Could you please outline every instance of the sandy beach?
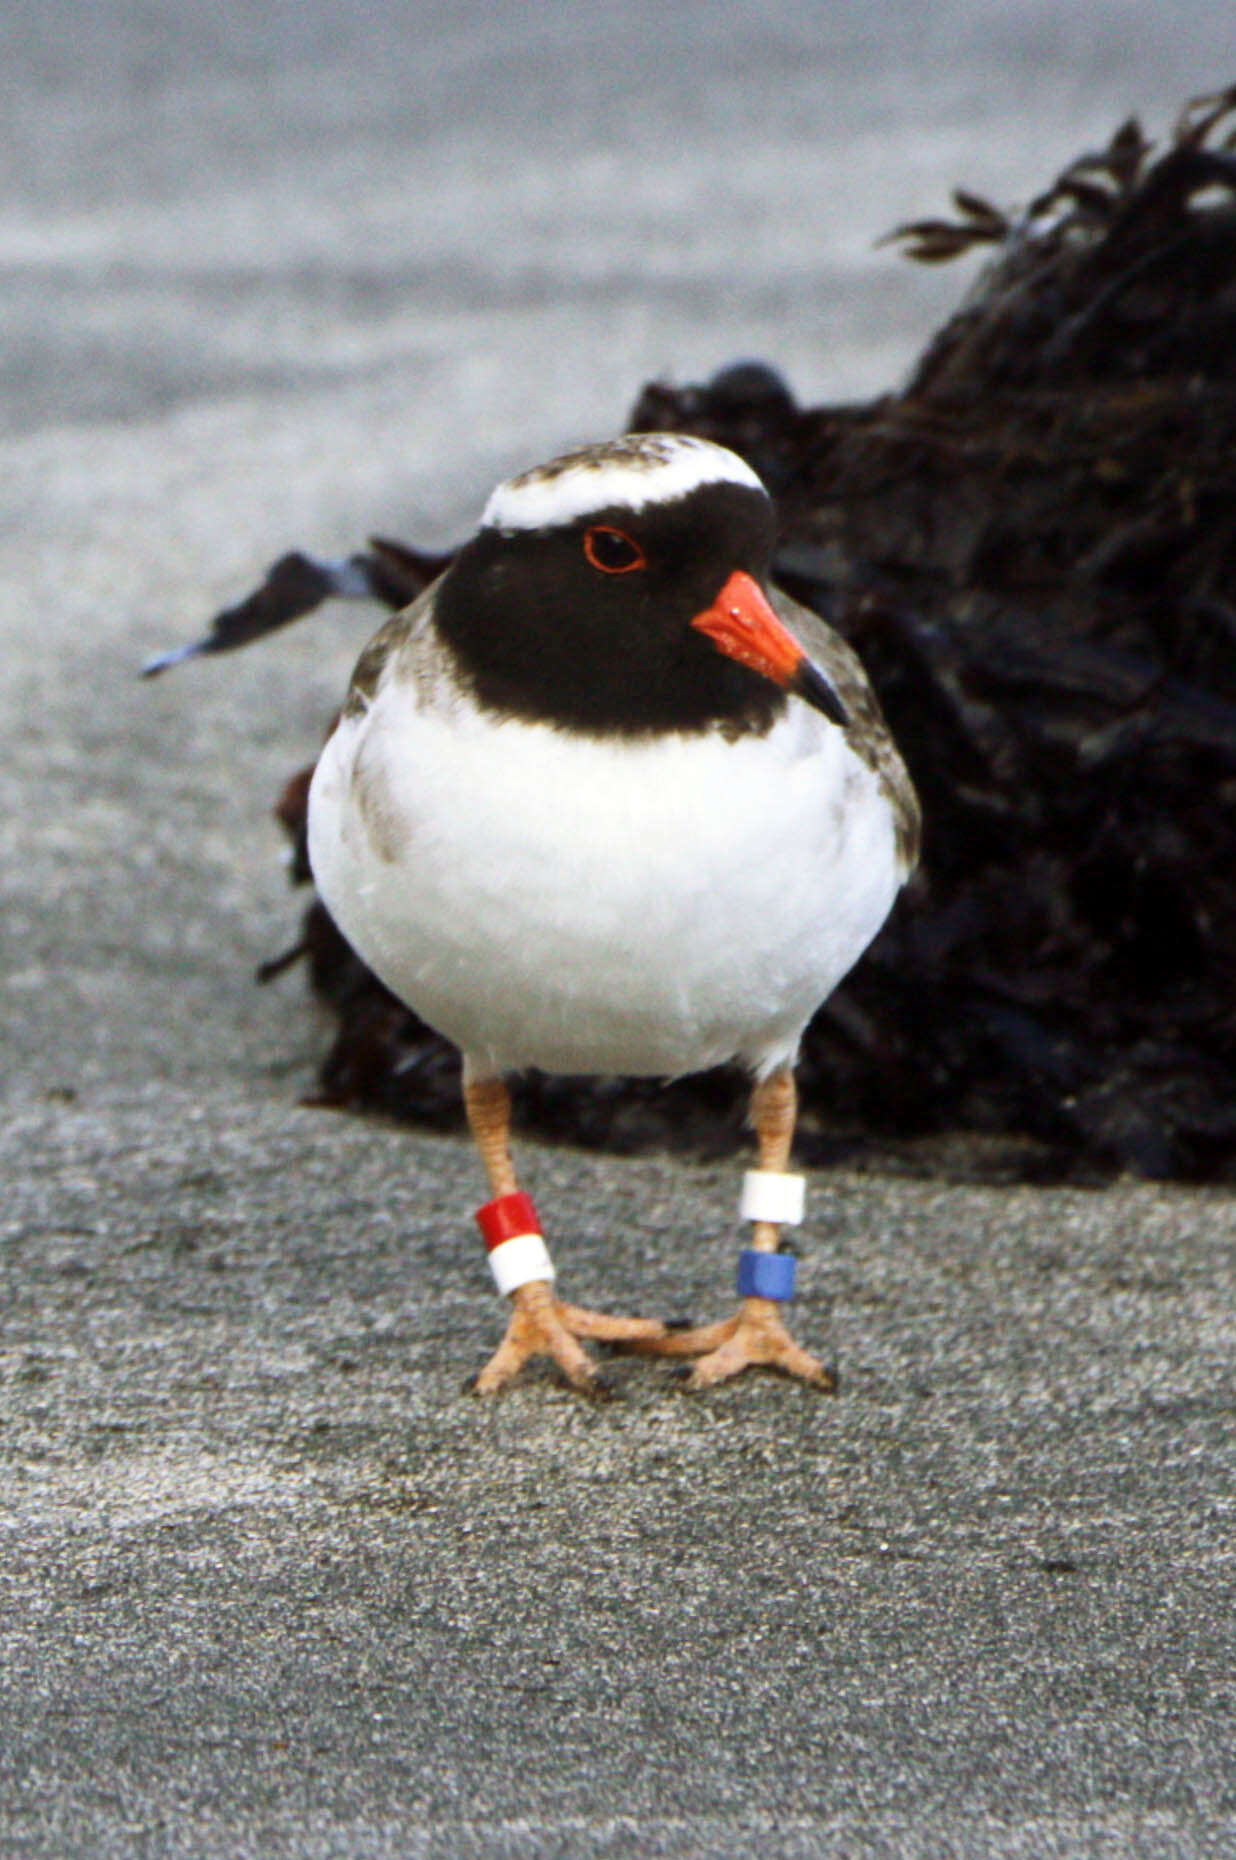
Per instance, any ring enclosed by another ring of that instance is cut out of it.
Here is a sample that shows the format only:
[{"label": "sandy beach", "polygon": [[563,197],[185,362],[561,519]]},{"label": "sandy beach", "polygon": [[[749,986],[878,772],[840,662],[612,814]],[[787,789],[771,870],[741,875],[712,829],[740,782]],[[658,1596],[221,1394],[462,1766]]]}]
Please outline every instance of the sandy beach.
[{"label": "sandy beach", "polygon": [[[1013,203],[1133,112],[1159,137],[1187,96],[1232,81],[1229,23],[1187,5],[834,5],[435,6],[169,9],[70,0],[5,24],[0,226],[0,569],[4,1050],[0,1230],[0,1849],[16,1855],[672,1857],[1235,1855],[1236,1204],[1228,1193],[1122,1182],[1094,1191],[997,1187],[888,1169],[814,1175],[795,1326],[839,1365],[837,1400],[759,1376],[692,1400],[656,1364],[613,1362],[622,1400],[592,1408],[538,1378],[488,1407],[461,1392],[500,1324],[468,1218],[484,1187],[468,1144],[302,1107],[329,1032],[295,972],[260,990],[253,969],[293,939],[299,910],[269,807],[290,770],[311,757],[376,610],[338,606],[253,649],[140,682],[142,660],[192,637],[287,547],[345,554],[376,530],[441,548],[467,532],[498,475],[619,427],[646,379],[694,380],[743,355],[774,362],[804,401],[863,399],[896,382],[966,286],[966,268],[912,268],[875,241],[898,221],[942,209],[957,182]],[[738,1164],[607,1158],[532,1146],[525,1161],[573,1293],[604,1306],[714,1314],[730,1297]]]}]

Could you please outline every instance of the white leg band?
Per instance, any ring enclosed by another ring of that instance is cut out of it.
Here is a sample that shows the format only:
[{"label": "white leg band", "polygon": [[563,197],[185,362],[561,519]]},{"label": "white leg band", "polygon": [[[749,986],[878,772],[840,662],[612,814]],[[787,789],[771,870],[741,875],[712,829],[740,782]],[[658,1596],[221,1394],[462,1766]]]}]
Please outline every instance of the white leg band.
[{"label": "white leg band", "polygon": [[536,1281],[553,1282],[557,1275],[543,1238],[540,1234],[530,1233],[515,1236],[503,1242],[488,1253],[489,1264],[499,1294],[507,1295],[525,1284]]},{"label": "white leg band", "polygon": [[803,1175],[768,1171],[752,1170],[744,1173],[740,1205],[741,1219],[781,1225],[798,1225],[804,1217],[806,1179]]}]

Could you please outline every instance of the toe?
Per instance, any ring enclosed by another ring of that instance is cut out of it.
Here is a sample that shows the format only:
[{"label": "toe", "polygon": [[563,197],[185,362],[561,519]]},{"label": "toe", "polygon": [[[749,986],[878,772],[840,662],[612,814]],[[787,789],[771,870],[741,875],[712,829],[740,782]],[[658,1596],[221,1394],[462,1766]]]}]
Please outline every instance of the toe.
[{"label": "toe", "polygon": [[775,1309],[769,1310],[765,1301],[751,1299],[730,1323],[723,1338],[716,1346],[700,1354],[687,1380],[688,1389],[698,1390],[712,1387],[731,1379],[750,1367],[766,1367],[825,1393],[835,1393],[837,1385],[834,1372],[793,1340]]},{"label": "toe", "polygon": [[472,1381],[472,1393],[483,1396],[491,1395],[509,1386],[530,1359],[539,1356],[549,1356],[568,1386],[578,1392],[592,1396],[597,1392],[598,1377],[595,1365],[563,1321],[556,1303],[548,1298],[515,1305],[504,1339],[494,1354]]},{"label": "toe", "polygon": [[635,1347],[654,1343],[666,1334],[667,1327],[661,1320],[613,1315],[559,1302],[556,1308],[560,1321],[576,1337]]},{"label": "toe", "polygon": [[663,1326],[660,1335],[631,1346],[643,1353],[674,1358],[698,1356],[715,1350],[724,1344],[737,1328],[740,1319],[733,1317],[722,1322],[709,1325],[685,1325]]}]

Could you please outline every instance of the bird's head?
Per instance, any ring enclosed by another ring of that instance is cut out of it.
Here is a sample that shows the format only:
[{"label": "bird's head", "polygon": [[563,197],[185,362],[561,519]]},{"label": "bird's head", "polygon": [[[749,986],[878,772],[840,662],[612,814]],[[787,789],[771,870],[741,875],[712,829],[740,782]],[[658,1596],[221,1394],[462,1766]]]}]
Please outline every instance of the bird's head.
[{"label": "bird's head", "polygon": [[837,693],[774,611],[766,590],[776,520],[771,500],[749,465],[727,449],[683,434],[637,434],[567,455],[501,483],[490,498],[476,534],[436,589],[435,623],[476,695],[492,709],[582,730],[629,735],[711,727],[766,728],[793,693],[839,724],[847,719]]}]

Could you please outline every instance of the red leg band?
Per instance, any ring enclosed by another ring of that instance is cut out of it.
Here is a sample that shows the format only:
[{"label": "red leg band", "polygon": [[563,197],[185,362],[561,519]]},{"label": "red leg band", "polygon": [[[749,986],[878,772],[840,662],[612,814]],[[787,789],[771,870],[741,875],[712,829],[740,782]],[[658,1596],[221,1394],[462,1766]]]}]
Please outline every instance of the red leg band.
[{"label": "red leg band", "polygon": [[491,1252],[510,1239],[531,1234],[540,1235],[542,1230],[539,1216],[531,1197],[523,1192],[515,1192],[495,1199],[480,1208],[475,1217],[488,1251]]}]

